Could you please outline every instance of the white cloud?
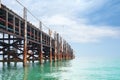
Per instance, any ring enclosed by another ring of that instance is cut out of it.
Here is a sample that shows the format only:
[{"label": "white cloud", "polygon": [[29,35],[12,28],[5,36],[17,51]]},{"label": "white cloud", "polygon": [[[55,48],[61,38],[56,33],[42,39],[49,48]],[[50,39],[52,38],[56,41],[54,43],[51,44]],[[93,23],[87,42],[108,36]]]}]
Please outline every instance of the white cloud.
[{"label": "white cloud", "polygon": [[54,25],[52,24],[59,25],[65,25],[76,24],[76,22],[69,19],[64,16],[60,15],[55,15],[48,18],[47,16],[46,18],[44,17],[43,21],[44,19],[46,23],[50,25]]},{"label": "white cloud", "polygon": [[[83,14],[85,13],[83,12],[90,12],[96,9],[97,9],[107,2],[109,0],[50,0],[52,1],[46,0],[33,0],[35,1],[31,0],[18,0],[29,9],[36,15],[40,17],[39,18],[43,17],[44,16],[49,16],[47,17],[52,16],[58,14],[63,14],[67,16],[73,15],[79,12]],[[16,10],[16,9],[18,5],[16,2],[16,0],[11,0],[11,4],[9,0],[2,0],[3,3],[10,7],[10,6]]]},{"label": "white cloud", "polygon": [[[90,12],[94,10],[96,10],[106,3],[108,0],[74,0],[50,0],[52,1],[46,0],[33,0],[21,0],[21,2],[31,10],[33,14],[37,16],[37,18],[41,19],[43,22],[53,29],[60,33],[63,37],[69,41],[74,42],[96,42],[100,41],[104,38],[108,37],[111,38],[115,38],[119,36],[120,36],[120,29],[116,28],[114,28],[111,26],[98,26],[85,24],[87,23],[87,19],[83,18],[76,18],[76,16],[74,16],[76,13],[82,15],[80,14],[84,14],[84,12]],[[7,5],[12,7],[13,10],[13,8],[18,12],[20,12],[19,9],[20,8],[14,7],[16,4],[13,0],[12,3],[9,3],[9,0],[3,0],[3,2]],[[33,22],[36,23],[38,22]]]},{"label": "white cloud", "polygon": [[96,26],[84,24],[82,22],[86,22],[85,21],[83,18],[84,21],[82,21],[82,18],[81,21],[81,22],[79,22],[69,18],[59,15],[55,16],[57,15],[50,17],[48,19],[44,19],[46,20],[44,21],[48,23],[45,23],[55,27],[52,28],[58,31],[57,32],[61,33],[62,36],[69,41],[74,42],[97,42],[103,39],[104,38],[108,37],[111,38],[115,38],[119,37],[120,33],[120,29],[116,28],[114,28],[111,26]]},{"label": "white cloud", "polygon": [[86,25],[78,25],[77,27],[79,28],[74,29],[76,28],[73,29],[69,32],[67,33],[73,33],[69,35],[71,35],[71,39],[74,39],[71,41],[78,42],[97,42],[101,40],[102,38],[109,37],[118,37],[118,36],[119,33],[118,32],[118,30],[115,30],[109,27],[102,27],[101,25],[101,27]]}]

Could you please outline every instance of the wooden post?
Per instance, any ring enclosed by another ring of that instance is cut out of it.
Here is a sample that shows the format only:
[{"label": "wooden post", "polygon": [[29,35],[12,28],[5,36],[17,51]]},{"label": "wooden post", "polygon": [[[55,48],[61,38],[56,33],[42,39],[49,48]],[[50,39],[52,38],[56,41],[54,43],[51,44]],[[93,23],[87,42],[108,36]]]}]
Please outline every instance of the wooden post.
[{"label": "wooden post", "polygon": [[24,47],[23,60],[23,66],[26,66],[27,60],[27,10],[24,6],[24,13],[23,17],[25,21],[25,25],[24,34]]},{"label": "wooden post", "polygon": [[63,50],[62,47],[63,49],[63,45],[62,36],[61,38],[61,61],[62,59]]},{"label": "wooden post", "polygon": [[21,35],[21,21],[19,19],[19,35]]},{"label": "wooden post", "polygon": [[67,58],[69,61],[69,45],[67,43],[67,54],[68,54]]},{"label": "wooden post", "polygon": [[52,49],[51,42],[52,44],[51,36],[52,32],[49,28],[49,32],[50,40],[50,55],[49,59],[50,57],[50,62],[52,62]]},{"label": "wooden post", "polygon": [[56,36],[56,31],[54,34],[55,46],[54,57],[54,61],[58,60],[57,59],[57,54],[56,56],[57,51],[57,47]]},{"label": "wooden post", "polygon": [[61,58],[63,61],[63,39],[61,37]]},{"label": "wooden post", "polygon": [[40,59],[40,63],[42,63],[43,59],[42,61],[43,57],[43,55],[42,51],[43,51],[42,38],[42,22],[40,20],[39,25],[41,31],[40,38],[41,45],[40,46],[40,55],[39,53]]},{"label": "wooden post", "polygon": [[59,46],[60,48],[59,41],[59,34],[57,32],[57,58],[59,61],[60,57],[59,52],[60,54],[59,49],[60,51]]},{"label": "wooden post", "polygon": [[67,42],[66,49],[66,58],[68,61],[68,44]]},{"label": "wooden post", "polygon": [[60,56],[60,60],[62,60],[62,38],[60,36],[60,48],[59,46],[60,51],[59,56]]},{"label": "wooden post", "polygon": [[8,10],[6,10],[6,28],[8,31]]},{"label": "wooden post", "polygon": [[10,66],[10,35],[8,33],[8,43],[9,47],[7,52],[8,56],[8,66]]},{"label": "wooden post", "polygon": [[65,58],[67,61],[67,44],[65,40]]},{"label": "wooden post", "polygon": [[[5,57],[4,56],[5,50],[3,50],[3,66],[4,64],[4,59]],[[3,44],[4,42],[5,34],[3,32]]]},{"label": "wooden post", "polygon": [[15,16],[13,16],[13,33],[15,33]]}]

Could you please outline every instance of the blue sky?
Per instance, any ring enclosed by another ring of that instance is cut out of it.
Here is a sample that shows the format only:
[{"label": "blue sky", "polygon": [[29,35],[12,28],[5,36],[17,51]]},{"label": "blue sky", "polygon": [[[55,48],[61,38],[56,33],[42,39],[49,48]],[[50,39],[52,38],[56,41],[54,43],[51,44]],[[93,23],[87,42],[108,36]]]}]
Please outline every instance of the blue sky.
[{"label": "blue sky", "polygon": [[[54,31],[54,30],[60,33],[61,36],[69,42],[74,49],[76,56],[95,56],[108,57],[115,56],[120,57],[120,0],[18,0],[24,5],[47,26]],[[20,15],[22,16],[22,8],[15,0],[11,0],[11,3],[9,2],[10,0],[2,0],[2,2]],[[38,26],[38,21],[33,19],[28,12],[28,20],[35,25]]]}]

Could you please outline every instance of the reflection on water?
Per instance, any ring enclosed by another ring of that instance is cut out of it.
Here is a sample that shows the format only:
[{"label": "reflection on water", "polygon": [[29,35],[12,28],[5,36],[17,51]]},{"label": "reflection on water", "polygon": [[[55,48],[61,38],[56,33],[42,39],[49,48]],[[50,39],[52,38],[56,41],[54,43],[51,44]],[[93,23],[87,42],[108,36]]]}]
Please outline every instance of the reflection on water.
[{"label": "reflection on water", "polygon": [[60,76],[60,73],[63,72],[68,71],[64,69],[63,68],[63,71],[61,67],[65,67],[69,66],[70,68],[70,61],[59,61],[57,62],[51,62],[53,63],[45,62],[45,63],[40,65],[39,63],[29,63],[28,66],[23,68],[21,64],[19,64],[16,66],[15,67],[12,63],[10,66],[5,65],[0,67],[0,80],[59,80]]},{"label": "reflection on water", "polygon": [[65,61],[52,62],[52,63],[47,62],[45,63],[40,65],[38,62],[31,64],[33,63],[29,63],[27,67],[23,68],[21,64],[19,62],[17,66],[14,66],[14,64],[9,65],[11,66],[4,65],[6,66],[2,66],[1,67],[2,63],[0,63],[0,80],[120,80],[120,62],[118,58],[118,60],[114,59],[113,60],[111,59],[107,60],[99,59],[91,58],[93,59],[88,58],[84,59],[77,59]]},{"label": "reflection on water", "polygon": [[23,71],[25,71],[24,76],[25,78],[27,74],[28,75],[27,78],[24,79],[29,80],[58,80],[60,76],[61,69],[59,68],[64,67],[70,66],[69,61],[63,61],[61,62],[60,60],[59,62],[55,62],[51,63],[47,62],[43,64],[39,65],[38,63],[34,64],[27,68],[24,69],[27,69]]},{"label": "reflection on water", "polygon": [[[24,73],[23,69],[22,69],[19,67],[13,65],[7,66],[8,65],[3,65],[4,66],[0,66],[0,80],[24,80],[22,79],[23,75],[23,71]],[[3,64],[0,64],[1,65]]]}]

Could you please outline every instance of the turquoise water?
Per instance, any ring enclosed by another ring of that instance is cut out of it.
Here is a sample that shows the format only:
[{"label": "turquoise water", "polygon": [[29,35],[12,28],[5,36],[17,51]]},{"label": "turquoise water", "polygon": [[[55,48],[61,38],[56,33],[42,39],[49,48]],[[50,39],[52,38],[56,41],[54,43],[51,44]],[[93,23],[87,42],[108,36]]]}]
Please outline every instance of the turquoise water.
[{"label": "turquoise water", "polygon": [[77,58],[73,60],[62,61],[56,62],[51,63],[47,62],[41,65],[37,62],[33,64],[31,63],[28,64],[28,67],[23,68],[21,62],[20,64],[19,62],[15,68],[14,64],[12,64],[8,67],[6,64],[3,68],[2,63],[0,63],[0,80],[120,80],[120,63],[119,59],[101,59],[95,58],[97,59],[91,58]]}]

